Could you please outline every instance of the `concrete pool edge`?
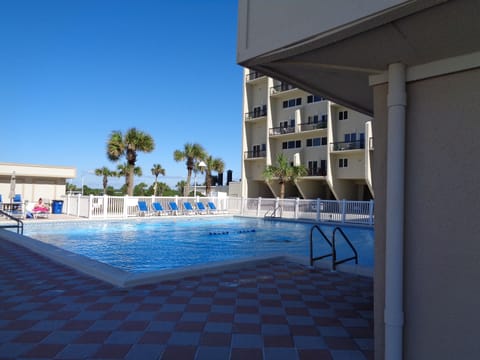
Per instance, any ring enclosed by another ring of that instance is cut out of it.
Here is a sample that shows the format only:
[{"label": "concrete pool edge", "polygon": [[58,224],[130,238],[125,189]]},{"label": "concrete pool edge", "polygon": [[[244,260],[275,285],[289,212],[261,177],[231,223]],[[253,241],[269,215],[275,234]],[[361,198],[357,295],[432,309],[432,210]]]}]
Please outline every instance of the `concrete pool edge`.
[{"label": "concrete pool edge", "polygon": [[[234,270],[249,265],[256,264],[268,261],[281,260],[298,263],[309,267],[309,259],[305,257],[289,255],[290,254],[275,254],[267,256],[262,256],[252,257],[194,265],[182,268],[155,271],[144,273],[130,273],[112,266],[87,257],[83,255],[77,254],[26,236],[9,231],[0,229],[0,239],[6,240],[47,258],[54,262],[61,264],[82,273],[120,288],[126,288],[182,278],[229,270]],[[338,271],[351,273],[363,276],[373,277],[373,269],[356,265],[343,264],[337,267]],[[314,264],[313,268],[330,269],[330,262],[326,261],[321,261]]]},{"label": "concrete pool edge", "polygon": [[189,266],[184,268],[165,270],[159,270],[146,273],[130,273],[107,264],[94,260],[83,255],[77,254],[26,236],[0,229],[0,239],[6,240],[47,258],[57,263],[64,265],[82,273],[121,288],[125,288],[176,279],[216,272],[226,270],[232,270],[247,265],[286,258],[282,255],[276,255],[260,257],[254,257]]}]

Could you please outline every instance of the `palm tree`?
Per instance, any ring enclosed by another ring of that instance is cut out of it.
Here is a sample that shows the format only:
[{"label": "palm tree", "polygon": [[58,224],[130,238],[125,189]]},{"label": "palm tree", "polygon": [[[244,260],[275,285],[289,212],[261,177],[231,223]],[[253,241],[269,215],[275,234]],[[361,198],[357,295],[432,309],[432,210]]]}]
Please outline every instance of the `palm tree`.
[{"label": "palm tree", "polygon": [[[133,168],[133,172],[130,172],[131,170],[128,164],[129,163],[125,163],[117,165],[117,170],[116,175],[119,177],[125,177],[125,187],[129,196],[131,196],[128,192],[128,187],[130,175],[130,173],[137,176],[142,176],[142,170],[141,168],[137,166]],[[132,191],[132,196],[133,194],[133,189]]]},{"label": "palm tree", "polygon": [[107,192],[108,182],[108,177],[115,176],[117,176],[117,173],[115,171],[111,171],[110,169],[105,166],[104,167],[95,169],[94,171],[96,176],[103,176],[103,190],[104,196]]},{"label": "palm tree", "polygon": [[147,133],[140,131],[135,128],[130,128],[124,135],[119,131],[113,131],[111,134],[107,144],[107,157],[113,161],[118,161],[123,156],[125,156],[127,163],[125,178],[126,179],[127,193],[129,196],[133,195],[134,183],[134,171],[137,158],[137,152],[139,151],[148,153],[153,151],[155,146],[153,138]]},{"label": "palm tree", "polygon": [[202,160],[205,156],[205,151],[202,146],[196,143],[186,143],[183,150],[175,150],[173,155],[175,161],[179,162],[180,161],[186,160],[187,173],[187,177],[186,182],[184,189],[184,196],[188,196],[190,189],[191,175],[193,171],[198,160]]},{"label": "palm tree", "polygon": [[155,177],[154,188],[154,196],[158,195],[157,194],[157,190],[158,176],[161,175],[165,176],[165,169],[159,164],[154,164],[151,170],[152,175],[156,176]]},{"label": "palm tree", "polygon": [[163,196],[164,192],[169,189],[168,185],[166,183],[162,182],[161,182],[156,185],[158,185],[157,188],[159,195],[159,196]]},{"label": "palm tree", "polygon": [[207,156],[204,161],[206,165],[205,172],[206,195],[209,196],[211,191],[212,176],[211,173],[213,171],[217,171],[215,172],[220,173],[224,171],[225,164],[221,158],[212,158],[212,156]]},{"label": "palm tree", "polygon": [[184,194],[185,192],[186,183],[185,180],[180,180],[182,181],[177,182],[176,187],[179,194]]},{"label": "palm tree", "polygon": [[290,182],[294,182],[298,177],[306,175],[308,171],[304,165],[294,166],[290,164],[286,156],[281,152],[277,157],[278,166],[269,165],[264,169],[263,173],[263,177],[267,182],[274,178],[277,178],[280,186],[280,198],[283,199],[285,195],[285,183]]}]

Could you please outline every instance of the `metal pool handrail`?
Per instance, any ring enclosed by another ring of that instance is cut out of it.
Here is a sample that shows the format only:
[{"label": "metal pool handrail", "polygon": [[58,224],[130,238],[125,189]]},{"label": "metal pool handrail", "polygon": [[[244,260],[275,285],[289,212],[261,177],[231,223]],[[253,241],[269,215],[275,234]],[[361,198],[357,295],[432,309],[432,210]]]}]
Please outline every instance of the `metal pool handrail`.
[{"label": "metal pool handrail", "polygon": [[[332,242],[328,238],[318,225],[314,225],[310,231],[310,266],[313,266],[313,262],[327,257],[332,256],[332,270],[334,271],[336,270],[336,266],[343,263],[351,260],[355,260],[355,264],[358,264],[358,253],[348,237],[341,228],[337,226],[334,230],[332,236]],[[313,232],[315,229],[319,231],[325,241],[328,243],[332,250],[332,253],[323,255],[318,257],[313,257]],[[337,261],[336,242],[336,236],[337,230],[341,234],[346,242],[353,252],[354,256]]]},{"label": "metal pool handrail", "polygon": [[17,230],[17,234],[23,234],[23,229],[24,225],[22,221],[19,219],[2,210],[0,210],[0,214],[16,222],[16,225],[0,225],[0,228],[16,228]]},{"label": "metal pool handrail", "polygon": [[[310,266],[313,266],[314,261],[316,261],[327,257],[334,256],[335,256],[335,253],[332,242],[330,241],[323,231],[318,225],[315,225],[311,228],[310,233]],[[318,230],[318,231],[323,238],[328,244],[332,250],[332,253],[327,254],[317,257],[313,257],[313,232],[314,230]]]},{"label": "metal pool handrail", "polygon": [[[333,239],[334,259],[333,268],[335,271],[336,265],[352,260],[355,260],[355,264],[358,264],[358,255],[357,251],[347,236],[344,232],[340,227],[336,227],[333,232]],[[354,256],[337,261],[336,260],[336,235],[337,231],[339,231],[353,252]]]}]

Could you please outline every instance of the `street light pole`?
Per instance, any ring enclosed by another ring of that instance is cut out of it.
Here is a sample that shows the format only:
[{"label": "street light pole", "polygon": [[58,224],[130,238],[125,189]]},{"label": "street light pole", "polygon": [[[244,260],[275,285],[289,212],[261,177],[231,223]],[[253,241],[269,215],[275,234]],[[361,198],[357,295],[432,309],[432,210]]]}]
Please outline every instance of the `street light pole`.
[{"label": "street light pole", "polygon": [[203,172],[203,170],[207,165],[203,162],[205,161],[202,161],[196,165],[194,180],[194,196],[196,199],[196,193],[197,183],[196,179],[198,170],[199,167],[200,169],[200,171]]}]

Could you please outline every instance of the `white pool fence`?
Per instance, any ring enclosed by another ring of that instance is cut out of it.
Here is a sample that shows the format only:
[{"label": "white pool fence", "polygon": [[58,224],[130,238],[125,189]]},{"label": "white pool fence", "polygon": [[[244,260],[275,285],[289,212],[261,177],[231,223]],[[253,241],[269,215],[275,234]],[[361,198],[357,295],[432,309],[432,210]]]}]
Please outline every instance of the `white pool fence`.
[{"label": "white pool fence", "polygon": [[97,218],[124,218],[139,216],[138,201],[145,201],[150,209],[153,202],[160,202],[164,209],[169,209],[168,203],[174,201],[181,210],[184,202],[189,202],[195,206],[196,202],[201,202],[205,204],[209,201],[213,202],[219,211],[233,215],[256,217],[271,217],[322,222],[346,223],[370,225],[374,225],[374,201],[323,200],[319,199],[306,200],[300,199],[258,198],[223,197],[156,197],[152,196],[146,197],[114,196],[98,196],[66,195],[61,213],[90,219]]}]

